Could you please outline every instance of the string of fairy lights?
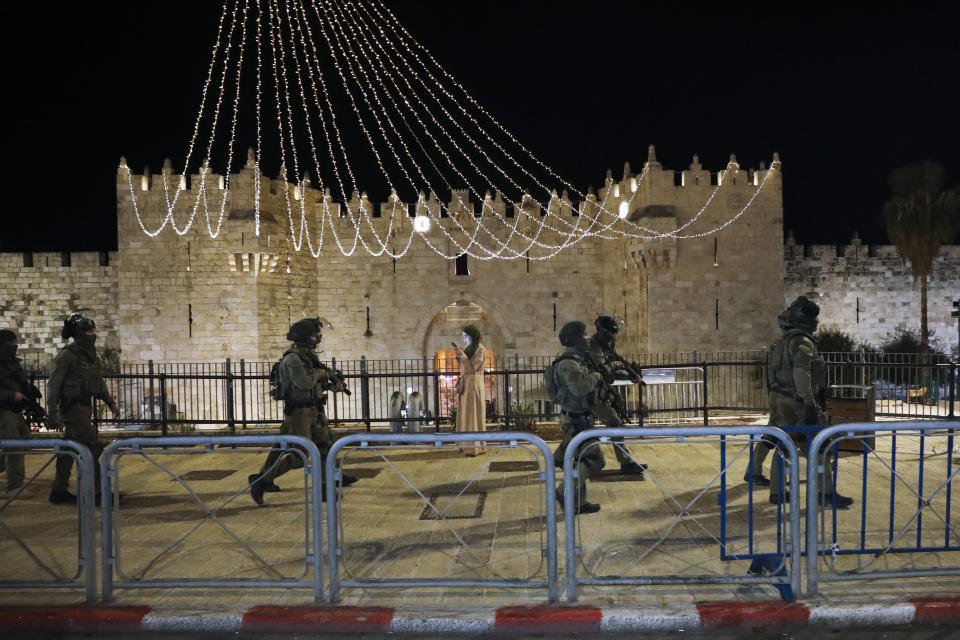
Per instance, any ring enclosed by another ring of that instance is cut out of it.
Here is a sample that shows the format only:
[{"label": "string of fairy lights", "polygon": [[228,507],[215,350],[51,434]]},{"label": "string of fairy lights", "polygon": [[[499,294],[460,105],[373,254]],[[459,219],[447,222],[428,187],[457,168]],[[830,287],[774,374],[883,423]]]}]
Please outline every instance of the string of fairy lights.
[{"label": "string of fairy lights", "polygon": [[[293,250],[319,257],[330,236],[340,254],[403,257],[418,241],[444,259],[467,255],[479,260],[546,260],[588,238],[687,239],[718,233],[746,214],[779,168],[779,160],[751,176],[752,194],[728,218],[701,231],[692,229],[730,181],[719,178],[696,213],[678,228],[655,230],[632,219],[652,162],[647,162],[639,176],[629,176],[627,195],[609,175],[599,200],[592,192],[584,194],[536,156],[482,106],[397,19],[381,0],[224,0],[183,170],[178,176],[165,162],[160,178],[163,190],[162,219],[149,227],[135,187],[135,176],[124,158],[120,163],[139,228],[149,237],[158,237],[168,226],[180,237],[191,231],[201,213],[210,238],[220,236],[230,199],[232,162],[246,83],[253,83],[255,116],[256,137],[246,165],[253,170],[253,213],[256,236],[261,234],[264,200],[262,171],[266,142],[279,150],[279,199],[271,199],[271,207],[285,208]],[[357,157],[371,158],[391,194],[377,216],[361,189],[355,168]],[[220,175],[213,173],[215,149],[222,147],[226,158]],[[725,174],[741,171],[732,157]],[[436,197],[436,193],[452,193],[449,204]],[[143,175],[140,190],[147,190],[150,177]],[[199,182],[189,188],[191,171]],[[568,194],[581,200],[578,208]]]}]

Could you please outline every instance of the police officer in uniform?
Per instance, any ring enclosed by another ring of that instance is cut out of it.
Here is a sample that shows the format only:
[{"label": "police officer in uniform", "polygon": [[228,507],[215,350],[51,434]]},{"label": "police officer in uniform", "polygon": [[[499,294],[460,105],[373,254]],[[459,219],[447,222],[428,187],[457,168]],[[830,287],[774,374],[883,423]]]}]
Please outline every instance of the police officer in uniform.
[{"label": "police officer in uniform", "polygon": [[[105,402],[115,416],[120,414],[117,404],[108,390],[103,377],[103,366],[95,349],[97,330],[95,322],[75,312],[64,323],[61,333],[63,339],[74,338],[72,342],[60,351],[53,361],[47,387],[48,423],[55,427],[62,424],[65,431],[65,438],[82,444],[90,450],[94,458],[96,500],[98,505],[100,501],[100,469],[99,460],[103,447],[98,438],[97,428],[93,423],[93,399],[98,398]],[[69,455],[60,455],[56,464],[56,473],[49,498],[52,504],[75,504],[78,498],[68,490],[73,461],[73,457]]]},{"label": "police officer in uniform", "polygon": [[[596,333],[588,339],[588,353],[593,364],[603,370],[608,378],[621,379],[628,379],[635,383],[641,382],[641,378],[634,378],[624,370],[621,360],[615,349],[616,336],[619,331],[619,324],[613,316],[603,315],[597,318],[595,322]],[[602,398],[590,406],[590,412],[608,428],[619,428],[624,426],[624,422],[613,407],[610,398]],[[647,465],[637,463],[629,454],[623,442],[623,437],[610,440],[614,443],[614,450],[622,474],[643,475]]]},{"label": "police officer in uniform", "polygon": [[[584,361],[588,346],[585,323],[577,321],[566,323],[559,332],[560,343],[565,349],[552,368],[556,383],[558,400],[561,406],[560,423],[564,436],[553,457],[562,462],[565,451],[574,436],[583,431],[593,427],[593,418],[590,405],[595,402],[596,389],[601,379],[600,374],[590,370]],[[597,445],[577,452],[579,475],[577,497],[577,514],[594,513],[600,511],[600,505],[587,502],[586,479],[605,466],[605,460]],[[563,505],[563,485],[556,492],[557,500]]]},{"label": "police officer in uniform", "polygon": [[[19,359],[16,357],[18,342],[16,334],[9,330],[0,330],[0,439],[27,439],[29,435],[29,428],[21,413],[21,404],[28,399],[29,385],[28,379]],[[0,455],[0,462],[5,462],[7,498],[17,495],[21,498],[29,497],[23,488],[25,478],[24,455],[20,453],[9,453],[4,456]]]},{"label": "police officer in uniform", "polygon": [[[322,323],[316,318],[306,318],[291,325],[286,338],[294,343],[284,354],[280,366],[280,388],[284,405],[284,420],[281,426],[281,434],[300,436],[313,441],[319,449],[321,461],[325,460],[334,440],[324,410],[327,390],[341,391],[343,386],[331,382],[326,366],[317,358],[316,349],[322,338]],[[278,449],[272,449],[258,474],[249,475],[251,497],[259,505],[264,504],[263,496],[265,492],[280,491],[274,482],[275,478],[293,469],[302,468],[304,463],[300,455]],[[344,486],[352,485],[358,479],[344,474],[341,479]]]},{"label": "police officer in uniform", "polygon": [[[769,400],[771,409],[769,426],[828,425],[828,420],[820,404],[820,396],[826,385],[826,368],[823,360],[819,355],[812,337],[818,326],[819,306],[802,295],[777,317],[783,335],[771,348]],[[789,500],[789,492],[780,480],[781,468],[781,455],[775,455],[771,465],[771,481],[762,476],[764,459],[775,444],[764,439],[755,449],[752,469],[743,478],[749,482],[752,474],[756,486],[770,486],[769,502],[774,503]],[[834,465],[831,449],[826,456],[826,467],[829,471],[821,476],[822,502],[827,505],[836,504],[838,508],[847,508],[853,503],[853,499],[835,493],[832,470]],[[804,433],[793,434],[802,455],[806,455],[807,439]]]}]

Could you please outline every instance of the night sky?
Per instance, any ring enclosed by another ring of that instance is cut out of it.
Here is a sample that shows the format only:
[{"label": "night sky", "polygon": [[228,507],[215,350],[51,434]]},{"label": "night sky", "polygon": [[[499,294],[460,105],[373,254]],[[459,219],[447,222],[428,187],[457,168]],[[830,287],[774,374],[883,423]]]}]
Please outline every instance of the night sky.
[{"label": "night sky", "polygon": [[[783,3],[715,3],[699,8],[688,3],[625,3],[453,2],[390,2],[397,17],[482,104],[539,157],[578,187],[601,186],[607,167],[619,177],[626,159],[638,173],[653,142],[665,168],[684,170],[696,152],[708,170],[723,169],[732,151],[745,169],[766,161],[778,150],[783,161],[785,226],[802,243],[847,243],[855,229],[866,243],[887,242],[879,220],[890,168],[930,158],[947,166],[949,184],[960,184],[960,52],[957,3],[903,3],[897,13],[882,14],[876,4],[862,10],[802,4],[792,11]],[[174,3],[64,3],[38,12],[39,5],[16,3],[8,8],[6,50],[5,208],[0,238],[2,250],[107,250],[116,248],[116,166],[124,154],[137,174],[148,164],[157,172],[166,156],[181,170],[220,12],[219,2]],[[384,199],[376,165],[358,155],[355,168],[374,201]],[[249,126],[237,135],[238,158],[253,141]],[[276,176],[278,164],[265,172]]]}]

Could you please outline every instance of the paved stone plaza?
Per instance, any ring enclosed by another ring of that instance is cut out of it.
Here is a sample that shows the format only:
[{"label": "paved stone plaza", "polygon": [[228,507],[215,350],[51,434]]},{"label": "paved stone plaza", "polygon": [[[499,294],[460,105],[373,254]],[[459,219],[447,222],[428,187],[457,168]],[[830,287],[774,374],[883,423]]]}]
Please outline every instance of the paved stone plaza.
[{"label": "paved stone plaza", "polygon": [[[349,448],[341,457],[345,471],[361,479],[343,491],[341,506],[343,553],[340,562],[342,580],[417,578],[468,579],[546,579],[546,530],[539,455],[534,448],[488,446],[485,455],[469,459],[453,447]],[[280,478],[281,493],[267,493],[264,507],[252,503],[246,477],[258,470],[265,452],[259,447],[178,450],[154,449],[122,456],[119,463],[119,487],[123,495],[118,515],[119,570],[128,578],[264,579],[310,575],[305,559],[308,533],[303,473],[297,470]],[[589,484],[589,499],[602,505],[600,513],[579,517],[577,536],[584,551],[579,576],[743,575],[750,560],[721,559],[721,541],[729,556],[777,550],[777,506],[768,503],[766,488],[750,493],[742,479],[750,457],[745,438],[727,437],[726,519],[722,521],[720,507],[720,442],[703,442],[648,439],[630,444],[631,453],[651,467],[644,480],[618,474],[612,448],[604,446],[608,468]],[[32,482],[33,497],[10,502],[0,514],[4,532],[0,539],[0,580],[50,578],[36,560],[67,578],[75,573],[77,549],[77,508],[51,505],[46,500],[53,469],[51,464]],[[890,528],[890,440],[877,439],[878,458],[869,461],[867,513],[862,514],[862,456],[845,452],[839,466],[839,491],[856,499],[853,508],[837,513],[839,550],[859,545],[862,516],[867,546],[887,541]],[[546,589],[449,587],[445,588],[343,588],[343,604],[458,609],[546,603]],[[116,603],[178,608],[312,603],[310,589],[231,587],[116,589]],[[580,587],[580,602],[600,605],[664,607],[703,601],[779,599],[771,585],[656,586]],[[926,437],[923,447],[925,508],[920,541],[926,545],[958,544],[958,530],[946,531],[942,519],[956,518],[960,502],[956,492],[935,491],[948,477],[946,437]],[[913,596],[960,593],[960,576],[820,583],[819,601],[884,602]],[[919,439],[899,436],[897,446],[893,533],[911,545],[917,542],[917,497],[907,486],[918,482]],[[869,570],[960,566],[960,552],[841,556],[821,560],[821,569],[849,570],[862,563]],[[82,589],[0,590],[0,605],[82,603]],[[562,582],[565,561],[563,512],[558,508],[559,564]],[[46,454],[27,456],[28,476],[50,461]],[[198,500],[216,512],[208,518]],[[445,515],[442,520],[423,498]]]}]

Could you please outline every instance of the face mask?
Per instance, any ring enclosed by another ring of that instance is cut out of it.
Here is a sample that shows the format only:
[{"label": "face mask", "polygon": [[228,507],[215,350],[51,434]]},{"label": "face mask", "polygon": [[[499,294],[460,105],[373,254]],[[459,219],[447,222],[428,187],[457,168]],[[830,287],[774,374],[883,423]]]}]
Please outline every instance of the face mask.
[{"label": "face mask", "polygon": [[77,342],[83,345],[89,345],[91,346],[95,344],[97,339],[97,334],[88,334],[84,333],[79,335],[76,339]]},{"label": "face mask", "polygon": [[18,348],[18,344],[4,344],[0,346],[0,359],[8,360],[12,360],[16,355]]}]

